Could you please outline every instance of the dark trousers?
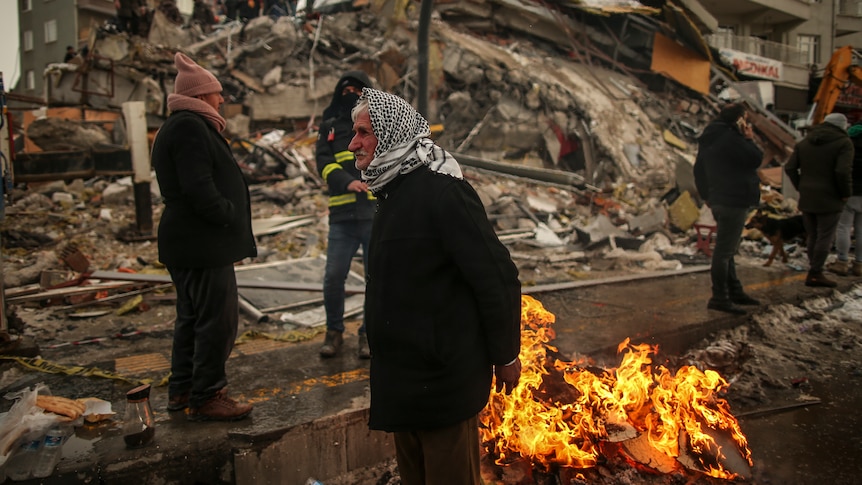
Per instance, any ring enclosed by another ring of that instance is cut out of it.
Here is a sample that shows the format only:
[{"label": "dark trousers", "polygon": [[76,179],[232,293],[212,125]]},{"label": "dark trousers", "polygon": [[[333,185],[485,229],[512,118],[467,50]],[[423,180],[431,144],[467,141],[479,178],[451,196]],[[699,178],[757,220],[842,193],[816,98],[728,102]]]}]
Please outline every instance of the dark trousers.
[{"label": "dark trousers", "polygon": [[729,298],[729,292],[741,290],[742,286],[738,279],[736,272],[734,257],[738,250],[740,239],[747,215],[750,209],[742,207],[715,206],[711,206],[712,213],[716,222],[716,239],[711,261],[711,281],[713,298],[719,300],[725,300]]},{"label": "dark trousers", "polygon": [[225,365],[236,339],[238,323],[238,300],[236,280],[233,264],[215,268],[192,269],[168,268],[177,291],[176,317],[173,340],[169,395],[190,394],[190,407],[199,407],[227,384]]},{"label": "dark trousers", "polygon": [[[327,330],[344,331],[345,284],[351,265],[352,259],[361,245],[363,252],[363,261],[367,275],[367,258],[370,240],[372,221],[349,221],[330,224],[327,251],[323,288],[324,303]],[[366,332],[364,320],[359,330],[360,335]]]},{"label": "dark trousers", "polygon": [[825,262],[831,250],[834,240],[836,231],[841,214],[841,212],[828,213],[811,213],[803,212],[803,221],[807,234],[807,253],[809,261],[809,274],[817,274],[822,273]]},{"label": "dark trousers", "polygon": [[394,433],[397,463],[402,485],[481,485],[479,432],[477,415],[449,427],[437,429]]}]

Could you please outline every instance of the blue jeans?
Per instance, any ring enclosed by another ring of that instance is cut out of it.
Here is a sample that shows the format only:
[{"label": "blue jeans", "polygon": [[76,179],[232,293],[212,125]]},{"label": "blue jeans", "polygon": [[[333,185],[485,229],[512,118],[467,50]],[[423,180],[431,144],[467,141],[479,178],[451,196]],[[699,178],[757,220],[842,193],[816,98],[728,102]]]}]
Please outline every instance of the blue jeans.
[{"label": "blue jeans", "polygon": [[851,244],[851,230],[857,239],[854,251],[855,262],[862,262],[862,245],[858,240],[862,235],[862,196],[852,196],[848,200],[840,217],[836,233],[836,237],[835,244],[839,261],[848,261],[849,257],[849,251]]},{"label": "blue jeans", "polygon": [[[361,245],[363,252],[363,258],[364,268],[367,275],[367,258],[371,232],[372,220],[363,221],[349,221],[330,224],[328,239],[327,258],[325,269],[323,288],[327,330],[344,332],[344,314],[345,284],[351,265],[352,259]],[[358,333],[365,334],[365,325],[364,318]]]},{"label": "blue jeans", "polygon": [[711,278],[713,298],[717,300],[725,300],[729,298],[729,292],[742,290],[742,286],[737,277],[734,258],[737,253],[741,236],[748,213],[750,209],[743,207],[732,207],[715,205],[710,207],[716,223],[716,239],[711,261]]}]

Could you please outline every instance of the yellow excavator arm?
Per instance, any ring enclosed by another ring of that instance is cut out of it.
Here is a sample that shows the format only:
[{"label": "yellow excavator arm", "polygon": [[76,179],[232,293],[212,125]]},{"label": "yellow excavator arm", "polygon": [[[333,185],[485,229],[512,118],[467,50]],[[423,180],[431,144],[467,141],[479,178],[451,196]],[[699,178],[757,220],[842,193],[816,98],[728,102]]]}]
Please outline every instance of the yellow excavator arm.
[{"label": "yellow excavator arm", "polygon": [[842,91],[850,84],[862,86],[862,68],[854,63],[854,52],[852,46],[843,46],[836,50],[825,68],[822,80],[814,99],[809,124],[814,125],[823,122],[825,116],[831,113]]}]

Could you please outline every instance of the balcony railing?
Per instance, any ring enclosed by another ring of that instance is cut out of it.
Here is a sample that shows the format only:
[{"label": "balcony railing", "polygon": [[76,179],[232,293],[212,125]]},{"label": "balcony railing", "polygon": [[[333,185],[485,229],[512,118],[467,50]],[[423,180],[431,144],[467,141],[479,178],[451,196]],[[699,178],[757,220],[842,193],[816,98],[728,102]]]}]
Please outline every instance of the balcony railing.
[{"label": "balcony railing", "polygon": [[800,65],[807,65],[808,56],[807,51],[791,46],[754,37],[718,33],[705,36],[709,45],[715,48],[724,48],[731,49],[763,57],[780,61],[784,63]]}]

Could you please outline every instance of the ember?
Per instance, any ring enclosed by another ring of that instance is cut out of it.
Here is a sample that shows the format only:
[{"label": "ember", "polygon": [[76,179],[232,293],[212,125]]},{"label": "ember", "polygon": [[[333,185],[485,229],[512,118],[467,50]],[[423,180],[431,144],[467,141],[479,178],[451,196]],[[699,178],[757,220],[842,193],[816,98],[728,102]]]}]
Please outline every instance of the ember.
[{"label": "ember", "polygon": [[[615,369],[587,368],[586,361],[566,362],[556,357],[558,350],[548,343],[556,337],[552,328],[555,317],[533,298],[525,295],[522,300],[522,373],[519,385],[509,396],[492,391],[490,402],[480,415],[482,443],[498,465],[508,465],[520,460],[529,460],[533,466],[546,471],[559,467],[590,468],[607,459],[608,450],[626,450],[628,459],[664,472],[683,467],[718,478],[731,479],[745,475],[753,464],[746,440],[726,401],[717,395],[729,385],[717,372],[685,366],[673,373],[662,365],[653,366],[651,357],[658,349],[646,344],[634,345],[627,339],[618,346],[622,363]],[[644,446],[659,458],[644,458]],[[602,446],[613,442],[622,442],[622,447]],[[660,462],[666,463],[664,467],[655,466]]]}]

